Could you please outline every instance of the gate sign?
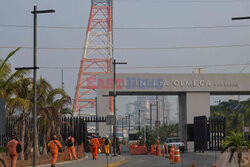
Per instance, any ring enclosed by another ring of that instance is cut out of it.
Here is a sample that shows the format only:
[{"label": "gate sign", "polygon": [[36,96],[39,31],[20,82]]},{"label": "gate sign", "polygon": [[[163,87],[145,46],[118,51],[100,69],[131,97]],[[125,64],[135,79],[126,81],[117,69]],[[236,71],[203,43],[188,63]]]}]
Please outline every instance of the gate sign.
[{"label": "gate sign", "polygon": [[116,119],[115,121],[116,117],[113,115],[107,115],[106,120],[106,124],[109,125],[115,125]]}]

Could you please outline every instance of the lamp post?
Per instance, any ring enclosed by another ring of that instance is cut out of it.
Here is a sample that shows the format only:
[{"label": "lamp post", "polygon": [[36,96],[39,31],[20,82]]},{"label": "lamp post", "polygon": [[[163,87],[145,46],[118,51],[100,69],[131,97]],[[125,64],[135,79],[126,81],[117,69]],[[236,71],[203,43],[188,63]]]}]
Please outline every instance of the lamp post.
[{"label": "lamp post", "polygon": [[138,114],[138,122],[139,126],[138,124],[139,134],[141,131],[141,110],[139,108],[138,112],[139,116]]},{"label": "lamp post", "polygon": [[124,122],[125,118],[122,118],[122,137],[124,141]]},{"label": "lamp post", "polygon": [[26,67],[14,68],[17,70],[33,70],[33,128],[34,126],[33,135],[33,167],[37,166],[36,165],[36,152],[37,154],[36,141],[37,131],[36,127],[37,123],[37,113],[36,90],[36,83],[37,69],[39,69],[37,66],[37,14],[51,13],[55,13],[55,10],[49,9],[51,10],[37,10],[37,6],[34,6],[34,10],[30,12],[33,14],[33,67]]},{"label": "lamp post", "polygon": [[159,137],[159,116],[158,103],[158,96],[156,96],[156,132],[157,140]]},{"label": "lamp post", "polygon": [[113,65],[113,107],[115,119],[115,122],[113,126],[113,138],[114,144],[113,148],[114,152],[114,156],[116,156],[116,144],[117,146],[116,139],[116,95],[117,97],[116,92],[116,81],[115,83],[116,79],[116,64],[127,64],[127,62],[116,62],[115,58],[112,63]]},{"label": "lamp post", "polygon": [[97,120],[98,119],[98,115],[97,102],[97,97],[95,97],[96,113],[96,132],[95,130],[96,135],[99,135],[99,124]]}]

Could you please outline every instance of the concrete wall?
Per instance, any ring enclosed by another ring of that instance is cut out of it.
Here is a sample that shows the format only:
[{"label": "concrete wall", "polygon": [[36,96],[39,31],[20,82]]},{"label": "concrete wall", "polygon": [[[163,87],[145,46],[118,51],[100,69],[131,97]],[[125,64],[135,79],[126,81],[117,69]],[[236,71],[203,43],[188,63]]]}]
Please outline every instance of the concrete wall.
[{"label": "concrete wall", "polygon": [[201,92],[197,92],[195,93],[187,93],[186,96],[187,114],[187,124],[193,124],[194,116],[202,116],[204,115],[208,117],[210,116],[210,94],[205,92],[206,93]]},{"label": "concrete wall", "polygon": [[202,116],[204,115],[208,117],[210,116],[210,96],[209,92],[192,92],[194,93],[189,92],[188,93],[182,94],[178,96],[179,98],[179,135],[181,138],[185,143],[186,149],[191,150],[189,149],[193,149],[193,142],[187,142],[187,124],[193,124],[194,117],[197,116]]}]

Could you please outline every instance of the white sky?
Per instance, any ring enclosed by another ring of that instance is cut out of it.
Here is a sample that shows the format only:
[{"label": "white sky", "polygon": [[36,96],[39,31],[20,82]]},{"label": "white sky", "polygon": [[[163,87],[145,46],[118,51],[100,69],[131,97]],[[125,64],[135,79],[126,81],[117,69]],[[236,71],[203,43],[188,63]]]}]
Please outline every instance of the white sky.
[{"label": "white sky", "polygon": [[[235,21],[231,21],[231,17],[242,16],[250,16],[250,0],[180,0],[176,1],[172,0],[114,0],[114,28],[166,28],[168,29],[114,29],[114,57],[119,61],[124,61],[128,62],[124,70],[118,67],[118,72],[133,73],[131,72],[144,73],[190,73],[194,70],[192,67],[186,68],[161,68],[156,69],[150,68],[140,69],[131,67],[199,66],[206,65],[245,64],[250,60],[250,20]],[[2,25],[27,25],[32,26],[33,22],[32,14],[29,12],[33,9],[33,5],[37,5],[39,9],[56,9],[56,14],[44,14],[38,16],[38,26],[87,27],[90,10],[90,0],[44,0],[40,1],[36,0],[0,0],[0,47],[10,47],[14,46],[32,47],[33,38],[32,28],[21,27],[6,27]],[[38,66],[41,68],[38,74],[49,80],[54,87],[61,87],[61,69],[49,69],[41,67],[73,67],[75,69],[64,69],[65,89],[73,99],[77,80],[78,70],[83,51],[78,49],[74,50],[38,50]],[[38,47],[78,48],[82,48],[84,45],[86,29],[60,29],[38,28]],[[21,49],[15,57],[10,60],[13,67],[28,66],[32,66],[32,49]],[[231,66],[210,67],[203,69],[203,73],[239,73],[245,66]],[[115,48],[169,48],[160,50],[155,49],[151,50],[140,49],[138,50],[119,50]],[[127,102],[135,100],[132,98],[124,98],[121,103],[118,100],[118,106],[123,109]],[[4,58],[12,49],[0,48],[0,58]],[[247,46],[229,47],[215,47],[203,48],[203,46],[224,46],[245,45]],[[250,67],[246,67],[243,73],[250,73]],[[195,47],[186,49],[182,47]],[[167,27],[180,27],[178,28],[169,28]]]}]

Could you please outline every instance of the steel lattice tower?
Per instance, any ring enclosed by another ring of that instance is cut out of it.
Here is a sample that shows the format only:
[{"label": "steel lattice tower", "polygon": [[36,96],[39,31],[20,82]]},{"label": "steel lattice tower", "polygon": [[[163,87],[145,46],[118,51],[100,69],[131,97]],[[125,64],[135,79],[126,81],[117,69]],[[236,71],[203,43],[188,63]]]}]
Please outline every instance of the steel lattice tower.
[{"label": "steel lattice tower", "polygon": [[[83,56],[81,62],[79,71],[77,84],[75,92],[75,96],[73,106],[73,111],[75,115],[79,110],[83,111],[82,113],[88,114],[92,112],[95,107],[96,99],[95,101],[96,93],[96,89],[92,87],[87,87],[87,81],[90,77],[95,79],[98,74],[108,73],[112,73],[113,48],[113,31],[112,27],[113,23],[113,4],[112,0],[91,0],[91,8],[86,35],[86,39],[85,44]],[[113,111],[112,107],[110,107],[110,111]]]}]

